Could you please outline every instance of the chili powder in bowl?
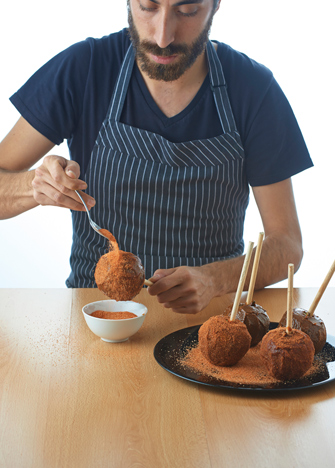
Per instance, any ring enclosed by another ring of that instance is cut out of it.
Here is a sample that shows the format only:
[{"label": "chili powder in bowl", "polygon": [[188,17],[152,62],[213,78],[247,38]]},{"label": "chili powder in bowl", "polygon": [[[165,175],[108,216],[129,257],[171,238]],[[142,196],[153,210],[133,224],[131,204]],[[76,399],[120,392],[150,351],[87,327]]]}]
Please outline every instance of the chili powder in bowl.
[{"label": "chili powder in bowl", "polygon": [[101,300],[85,305],[82,310],[85,320],[90,330],[104,341],[109,342],[122,342],[127,340],[140,329],[144,321],[147,311],[147,307],[142,304],[132,301]]}]

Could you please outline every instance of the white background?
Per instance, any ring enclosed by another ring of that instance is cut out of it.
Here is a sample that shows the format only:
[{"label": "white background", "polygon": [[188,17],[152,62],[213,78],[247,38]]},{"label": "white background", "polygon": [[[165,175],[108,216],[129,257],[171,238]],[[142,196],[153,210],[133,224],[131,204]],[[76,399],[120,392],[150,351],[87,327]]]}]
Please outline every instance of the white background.
[{"label": "white background", "polygon": [[[305,253],[303,263],[294,280],[294,286],[319,286],[335,258],[334,233],[334,178],[335,170],[333,141],[335,96],[334,89],[334,33],[332,0],[282,0],[278,2],[267,0],[234,0],[223,2],[214,20],[211,38],[225,42],[270,68],[290,101],[311,154],[315,167],[295,176],[293,180],[297,206],[303,235]],[[40,0],[18,1],[1,6],[0,48],[1,54],[0,91],[0,140],[4,137],[18,119],[19,115],[8,99],[39,67],[57,53],[68,46],[89,36],[100,37],[119,30],[127,25],[126,0],[96,0],[92,2],[80,2],[76,0],[61,0],[51,3]],[[49,207],[39,207],[18,217],[0,222],[0,287],[63,287],[69,272],[69,260],[71,241],[71,217],[67,210]],[[245,226],[245,241],[256,241],[262,226],[252,198]],[[62,144],[51,152],[67,157],[67,144]],[[286,286],[286,282],[281,282],[275,286]],[[335,287],[335,277],[330,284]]]}]

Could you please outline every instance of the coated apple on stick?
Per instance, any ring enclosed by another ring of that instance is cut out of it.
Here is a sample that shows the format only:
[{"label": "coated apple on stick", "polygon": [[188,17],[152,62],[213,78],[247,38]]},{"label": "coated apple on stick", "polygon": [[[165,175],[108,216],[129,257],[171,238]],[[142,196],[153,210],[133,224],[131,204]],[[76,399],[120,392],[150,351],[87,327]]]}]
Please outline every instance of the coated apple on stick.
[{"label": "coated apple on stick", "polygon": [[[269,331],[270,321],[268,314],[262,307],[253,301],[253,296],[256,278],[258,270],[260,256],[262,248],[264,233],[260,232],[258,240],[253,265],[246,303],[240,303],[237,310],[236,318],[245,324],[251,336],[251,347],[257,345],[262,339],[265,334]],[[230,315],[233,306],[230,306],[225,310],[224,315]]]},{"label": "coated apple on stick", "polygon": [[241,273],[233,307],[230,318],[223,315],[214,316],[207,320],[200,328],[198,334],[198,339],[200,350],[207,360],[218,366],[233,366],[246,354],[250,347],[251,341],[251,337],[245,324],[236,319],[236,315],[240,301],[252,253],[253,243],[249,242]]},{"label": "coated apple on stick", "polygon": [[[334,261],[316,295],[308,311],[301,308],[294,308],[293,311],[292,327],[301,330],[311,338],[315,349],[315,354],[319,353],[323,348],[326,342],[327,337],[327,333],[325,325],[322,319],[315,315],[314,314],[316,308],[327,286],[335,271],[335,261]],[[286,320],[286,311],[279,322],[279,327],[285,326]]]},{"label": "coated apple on stick", "polygon": [[289,264],[288,269],[288,280],[287,312],[286,327],[277,328],[268,332],[262,340],[260,350],[260,355],[270,375],[275,378],[281,381],[295,380],[301,378],[308,370],[312,365],[314,358],[314,346],[310,337],[302,331],[292,328],[292,322],[293,310],[292,306],[293,280],[294,268],[293,264]]}]

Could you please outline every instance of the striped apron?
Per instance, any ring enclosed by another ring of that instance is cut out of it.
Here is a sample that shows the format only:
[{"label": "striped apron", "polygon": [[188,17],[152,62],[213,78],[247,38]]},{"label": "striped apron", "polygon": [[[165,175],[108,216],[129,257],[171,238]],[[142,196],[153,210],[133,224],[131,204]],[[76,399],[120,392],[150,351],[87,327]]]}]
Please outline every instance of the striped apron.
[{"label": "striped apron", "polygon": [[[249,198],[249,190],[246,178],[244,150],[235,123],[228,96],[222,67],[212,43],[208,40],[207,51],[211,88],[222,127],[222,135],[210,139],[173,143],[156,134],[121,123],[120,119],[135,59],[133,47],[129,47],[122,65],[107,115],[99,132],[84,179],[88,185],[88,191],[96,200],[96,206],[90,210],[92,217],[97,224],[113,233],[121,249],[139,256],[144,266],[147,278],[151,277],[156,269],[176,267],[182,265],[197,266],[243,254],[243,229],[245,213]],[[85,212],[73,212],[73,242],[70,260],[72,271],[66,283],[68,287],[95,287],[94,278],[95,264],[108,248],[106,240],[94,231],[90,226]]]}]

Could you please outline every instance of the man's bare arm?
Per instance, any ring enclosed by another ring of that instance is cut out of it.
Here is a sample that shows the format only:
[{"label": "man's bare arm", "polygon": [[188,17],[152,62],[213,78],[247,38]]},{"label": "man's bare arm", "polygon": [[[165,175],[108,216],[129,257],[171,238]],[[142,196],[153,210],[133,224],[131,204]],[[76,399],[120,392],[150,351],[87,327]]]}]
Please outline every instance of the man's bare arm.
[{"label": "man's bare arm", "polygon": [[34,171],[27,171],[55,145],[37,132],[21,117],[18,122],[0,144],[0,219],[10,218],[26,211],[38,205],[33,196],[32,181],[34,177]]},{"label": "man's bare arm", "polygon": [[[46,156],[41,165],[36,170],[28,170],[54,147],[53,143],[33,128],[26,120],[21,117],[13,128],[0,144],[0,219],[7,219],[18,215],[40,204],[66,207],[71,209],[83,211],[83,207],[74,191],[86,189],[86,182],[79,180],[80,169],[77,163],[58,156]],[[94,200],[89,195],[84,195],[89,207],[94,205]]]},{"label": "man's bare arm", "polygon": [[[281,182],[266,186],[254,187],[253,191],[255,198],[262,220],[265,236],[263,244],[255,287],[257,289],[261,289],[267,286],[278,282],[287,278],[287,267],[289,263],[293,263],[296,272],[300,266],[303,255],[302,242],[302,237],[295,204],[291,179],[288,179]],[[229,278],[227,278],[223,285],[223,294],[236,291],[237,285],[245,256],[232,259],[226,261],[230,271]],[[252,259],[245,285],[245,290],[248,289],[253,258]]]},{"label": "man's bare arm", "polygon": [[303,256],[302,238],[294,197],[291,178],[278,183],[261,187],[254,187],[253,191],[255,198],[263,223],[265,235],[265,239],[255,286],[259,289],[287,278],[287,267],[289,263],[293,263],[296,272],[300,266]]},{"label": "man's bare arm", "polygon": [[[253,189],[255,199],[261,215],[265,235],[255,288],[259,289],[287,278],[287,263],[294,263],[296,271],[300,265],[303,253],[301,233],[295,205],[291,181],[288,179],[278,183]],[[158,301],[176,312],[187,313],[196,313],[206,307],[212,298],[236,291],[244,260],[244,255],[233,259],[216,262],[199,267],[181,267],[165,270],[158,270],[153,277],[154,285],[149,288],[149,294],[157,295]],[[244,288],[248,288],[251,270],[251,266]]]}]

